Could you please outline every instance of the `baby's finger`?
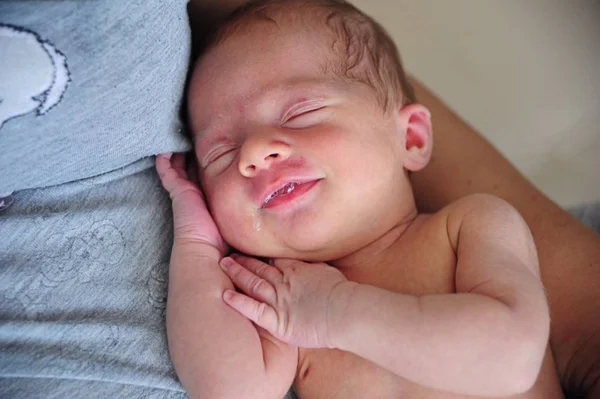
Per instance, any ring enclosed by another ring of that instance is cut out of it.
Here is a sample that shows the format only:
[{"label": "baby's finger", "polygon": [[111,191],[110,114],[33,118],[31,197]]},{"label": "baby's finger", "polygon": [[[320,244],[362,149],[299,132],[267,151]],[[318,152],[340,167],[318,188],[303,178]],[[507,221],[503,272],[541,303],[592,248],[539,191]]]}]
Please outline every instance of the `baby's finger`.
[{"label": "baby's finger", "polygon": [[221,260],[220,265],[223,270],[231,279],[235,286],[239,288],[245,293],[253,298],[269,304],[274,304],[276,299],[276,293],[274,288],[271,283],[255,274],[240,264],[230,257],[226,257]]},{"label": "baby's finger", "polygon": [[167,169],[171,168],[171,164],[170,160],[172,156],[172,153],[166,153],[164,154],[160,154],[156,155],[155,162],[156,167],[159,172],[163,171]]},{"label": "baby's finger", "polygon": [[234,254],[230,256],[237,262],[258,276],[265,279],[273,284],[280,284],[283,280],[283,276],[281,272],[276,268],[255,258]]},{"label": "baby's finger", "polygon": [[200,196],[203,200],[203,195],[198,186],[187,178],[187,173],[182,167],[183,154],[161,154],[156,156],[156,168],[163,186],[170,194],[172,199],[178,198],[184,195],[190,194],[194,197]]},{"label": "baby's finger", "polygon": [[294,271],[298,267],[305,267],[310,264],[293,259],[282,258],[278,258],[273,260],[271,264],[272,264],[274,268],[283,274],[286,269]]},{"label": "baby's finger", "polygon": [[177,171],[180,176],[187,178],[187,172],[185,168],[185,154],[181,153],[177,153],[173,155],[172,160],[172,164],[173,168]]},{"label": "baby's finger", "polygon": [[277,334],[277,327],[278,323],[277,319],[277,315],[274,309],[266,304],[240,293],[230,290],[226,290],[223,295],[224,302],[260,327],[267,331],[276,338],[279,338]]},{"label": "baby's finger", "polygon": [[171,164],[171,160],[172,154],[158,154],[155,161],[156,168],[160,178],[162,184],[165,189],[170,192],[175,188],[176,181],[178,178],[178,174],[173,168]]}]

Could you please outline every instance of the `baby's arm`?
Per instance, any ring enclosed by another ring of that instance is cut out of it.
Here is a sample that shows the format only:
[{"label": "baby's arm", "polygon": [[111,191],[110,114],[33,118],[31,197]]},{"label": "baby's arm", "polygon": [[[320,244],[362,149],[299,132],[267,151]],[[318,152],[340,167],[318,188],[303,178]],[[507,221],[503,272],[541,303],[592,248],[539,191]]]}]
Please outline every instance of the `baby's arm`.
[{"label": "baby's arm", "polygon": [[282,398],[292,384],[297,364],[297,349],[274,339],[270,334],[256,328],[251,322],[229,307],[222,301],[222,294],[227,289],[233,289],[232,281],[218,268],[218,263],[225,249],[217,229],[207,210],[198,187],[187,179],[181,154],[173,157],[157,156],[157,168],[163,185],[169,192],[172,200],[174,221],[174,243],[171,257],[167,309],[167,329],[170,355],[181,383],[192,398]]},{"label": "baby's arm", "polygon": [[490,196],[478,195],[466,198],[452,205],[449,210],[447,229],[449,238],[457,253],[456,294],[416,297],[398,294],[367,285],[348,284],[334,292],[330,322],[331,339],[335,347],[355,353],[421,385],[462,394],[504,396],[526,391],[534,384],[541,366],[549,334],[549,314],[543,286],[540,281],[536,251],[528,228],[518,213],[504,201]]},{"label": "baby's arm", "polygon": [[167,319],[169,350],[178,375],[191,398],[264,398],[281,399],[290,387],[295,374],[297,359],[295,349],[268,336],[261,336],[251,322],[226,305],[221,298],[225,289],[233,289],[233,285],[219,268],[217,259],[202,253],[201,249],[194,251],[180,251],[174,247],[170,267]]}]

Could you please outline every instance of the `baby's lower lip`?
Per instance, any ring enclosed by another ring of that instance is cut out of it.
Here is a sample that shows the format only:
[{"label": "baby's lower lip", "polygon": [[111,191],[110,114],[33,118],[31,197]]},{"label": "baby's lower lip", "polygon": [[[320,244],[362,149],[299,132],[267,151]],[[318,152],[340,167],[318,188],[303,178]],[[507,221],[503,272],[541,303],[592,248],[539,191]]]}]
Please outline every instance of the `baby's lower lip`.
[{"label": "baby's lower lip", "polygon": [[302,196],[308,192],[315,187],[320,180],[321,179],[298,184],[295,186],[294,190],[289,193],[279,195],[268,202],[262,206],[262,209],[269,209],[283,206],[290,203],[296,199]]}]

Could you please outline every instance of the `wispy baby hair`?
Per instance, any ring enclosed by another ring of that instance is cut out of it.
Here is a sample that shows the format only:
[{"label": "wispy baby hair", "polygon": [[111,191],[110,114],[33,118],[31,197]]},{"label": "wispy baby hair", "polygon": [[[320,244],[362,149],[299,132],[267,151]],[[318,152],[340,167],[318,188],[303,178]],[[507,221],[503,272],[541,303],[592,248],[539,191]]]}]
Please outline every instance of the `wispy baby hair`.
[{"label": "wispy baby hair", "polygon": [[218,45],[251,27],[256,22],[269,22],[281,27],[288,26],[310,28],[326,27],[332,35],[331,48],[333,57],[323,67],[325,72],[347,81],[354,81],[366,84],[373,89],[379,104],[386,111],[393,107],[401,106],[415,102],[414,92],[404,72],[399,52],[390,36],[380,24],[345,0],[252,0],[234,11],[215,32],[207,47],[209,49]]}]

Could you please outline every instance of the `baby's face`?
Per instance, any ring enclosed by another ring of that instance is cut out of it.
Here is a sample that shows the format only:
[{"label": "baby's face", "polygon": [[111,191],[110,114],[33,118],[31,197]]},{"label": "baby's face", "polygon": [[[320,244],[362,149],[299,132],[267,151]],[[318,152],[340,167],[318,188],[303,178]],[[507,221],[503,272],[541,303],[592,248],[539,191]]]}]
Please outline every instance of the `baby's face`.
[{"label": "baby's face", "polygon": [[398,118],[395,112],[383,113],[370,88],[360,83],[348,84],[325,74],[322,67],[331,56],[321,36],[257,26],[250,34],[228,40],[208,53],[194,71],[190,92],[190,113],[201,182],[212,214],[225,240],[240,251],[257,256],[295,258],[309,260],[331,260],[347,255],[374,240],[394,225],[405,210],[402,206],[403,199],[411,195],[402,164],[406,151],[403,137],[398,134]]}]

